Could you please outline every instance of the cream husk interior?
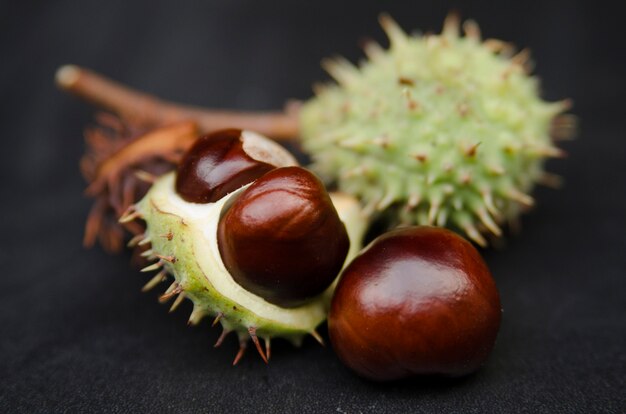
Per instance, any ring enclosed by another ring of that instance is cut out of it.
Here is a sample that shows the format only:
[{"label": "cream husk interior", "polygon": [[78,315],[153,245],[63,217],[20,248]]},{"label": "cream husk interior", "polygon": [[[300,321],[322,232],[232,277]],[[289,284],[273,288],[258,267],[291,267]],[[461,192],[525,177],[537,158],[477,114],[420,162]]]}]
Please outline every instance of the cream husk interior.
[{"label": "cream husk interior", "polygon": [[[177,283],[182,287],[184,294],[194,302],[194,310],[207,315],[223,314],[221,322],[225,329],[237,331],[240,337],[247,335],[248,328],[255,327],[260,337],[284,337],[298,343],[304,334],[312,332],[326,317],[329,298],[333,292],[326,292],[304,305],[293,308],[281,308],[246,290],[235,282],[225,267],[220,255],[217,240],[217,227],[222,209],[229,199],[244,190],[245,186],[214,203],[204,204],[189,203],[178,196],[174,189],[175,174],[171,173],[159,179],[136,207],[147,224],[146,236],[151,239],[153,256],[173,258],[172,262],[161,260],[166,270],[175,277]],[[339,194],[332,197],[341,218],[346,226],[351,242],[351,246],[346,263],[359,251],[365,225],[358,202],[350,196]]]}]

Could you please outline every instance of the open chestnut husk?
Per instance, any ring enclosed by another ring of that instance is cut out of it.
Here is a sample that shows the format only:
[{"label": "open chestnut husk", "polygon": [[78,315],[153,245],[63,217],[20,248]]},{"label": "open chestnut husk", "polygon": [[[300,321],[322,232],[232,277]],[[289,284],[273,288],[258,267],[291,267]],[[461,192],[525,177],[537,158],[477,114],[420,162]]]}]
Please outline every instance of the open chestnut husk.
[{"label": "open chestnut husk", "polygon": [[501,306],[497,288],[489,270],[476,249],[469,242],[452,232],[441,228],[427,227],[410,227],[392,231],[377,238],[344,269],[334,294],[328,320],[331,343],[340,359],[350,368],[363,377],[380,381],[394,380],[417,375],[461,376],[473,372],[483,364],[493,347],[500,326]]},{"label": "open chestnut husk", "polygon": [[226,207],[218,226],[218,243],[223,262],[235,281],[246,289],[272,303],[287,307],[297,306],[324,292],[336,278],[343,265],[350,246],[347,232],[322,182],[308,170],[298,167],[283,167],[268,172],[248,187]]}]

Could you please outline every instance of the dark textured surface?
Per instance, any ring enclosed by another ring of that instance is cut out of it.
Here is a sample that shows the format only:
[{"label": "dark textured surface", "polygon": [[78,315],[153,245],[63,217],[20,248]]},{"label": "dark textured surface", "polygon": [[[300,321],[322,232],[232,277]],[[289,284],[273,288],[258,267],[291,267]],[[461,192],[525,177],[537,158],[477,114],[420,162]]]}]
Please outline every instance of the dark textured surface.
[{"label": "dark textured surface", "polygon": [[362,381],[343,368],[329,348],[321,348],[309,338],[299,350],[277,340],[269,367],[251,352],[236,368],[230,366],[237,344],[232,337],[218,351],[210,348],[219,333],[204,323],[196,330],[185,327],[189,303],[172,315],[156,303],[157,293],[138,293],[147,277],[128,267],[129,255],[108,256],[99,249],[81,249],[82,225],[90,204],[81,195],[84,185],[76,164],[83,150],[81,130],[91,119],[92,109],[56,91],[51,80],[56,67],[69,62],[84,65],[166,98],[210,106],[263,109],[280,107],[286,98],[307,98],[313,81],[326,78],[319,66],[320,58],[340,52],[353,60],[360,56],[358,41],[367,35],[383,40],[375,17],[384,7],[405,27],[436,31],[451,3],[433,5],[416,2],[260,2],[239,0],[180,5],[165,2],[89,1],[0,1],[0,128],[2,143],[0,170],[3,186],[0,196],[0,412],[482,412],[626,412],[626,161],[623,107],[626,67],[621,38],[622,14],[593,2],[518,2],[508,6],[490,2],[459,2],[463,15],[477,19],[487,37],[499,37],[533,49],[547,99],[574,98],[582,124],[580,139],[564,144],[570,159],[550,162],[550,169],[565,176],[568,185],[560,191],[538,190],[539,208],[523,219],[524,232],[510,240],[506,249],[484,254],[499,285],[504,312],[501,333],[487,365],[475,375],[454,382],[427,379],[383,385]]}]

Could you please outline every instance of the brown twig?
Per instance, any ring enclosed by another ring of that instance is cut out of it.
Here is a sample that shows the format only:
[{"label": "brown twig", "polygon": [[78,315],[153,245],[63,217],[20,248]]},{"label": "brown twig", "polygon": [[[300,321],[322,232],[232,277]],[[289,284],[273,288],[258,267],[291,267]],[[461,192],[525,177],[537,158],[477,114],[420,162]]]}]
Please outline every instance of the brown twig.
[{"label": "brown twig", "polygon": [[294,140],[298,135],[298,105],[291,105],[283,112],[242,112],[215,110],[173,103],[161,100],[153,96],[132,89],[89,70],[73,65],[66,65],[58,69],[56,75],[56,83],[60,88],[100,107],[111,111],[131,122],[148,126],[169,124],[187,120],[195,122],[202,133],[207,133],[215,130],[234,127],[252,130],[281,141]]}]

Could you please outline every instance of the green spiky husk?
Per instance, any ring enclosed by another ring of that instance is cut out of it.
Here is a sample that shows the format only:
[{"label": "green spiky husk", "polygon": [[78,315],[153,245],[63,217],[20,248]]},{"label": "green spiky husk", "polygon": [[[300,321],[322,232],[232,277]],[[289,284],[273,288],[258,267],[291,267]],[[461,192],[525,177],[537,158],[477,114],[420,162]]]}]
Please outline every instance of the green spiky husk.
[{"label": "green spiky husk", "polygon": [[547,103],[539,97],[537,80],[528,75],[526,51],[512,57],[503,42],[492,40],[482,42],[475,22],[466,22],[467,36],[459,36],[459,23],[452,17],[447,20],[441,35],[408,36],[386,15],[380,20],[391,42],[388,51],[373,43],[366,45],[367,60],[357,68],[342,58],[326,62],[325,67],[338,84],[325,86],[316,91],[317,96],[306,103],[301,112],[301,135],[304,149],[312,155],[312,169],[327,181],[336,183],[340,190],[358,196],[370,214],[388,213],[394,223],[439,225],[459,229],[479,244],[486,244],[481,232],[489,231],[499,237],[501,222],[517,218],[523,207],[532,205],[533,199],[529,195],[537,181],[543,180],[543,164],[546,157],[559,156],[562,152],[551,143],[550,130],[553,119],[567,108],[567,102]]},{"label": "green spiky husk", "polygon": [[[174,295],[181,295],[178,303],[184,298],[190,299],[195,305],[189,323],[196,324],[205,316],[217,317],[225,332],[235,332],[242,343],[248,342],[251,327],[255,335],[268,341],[275,337],[285,338],[298,346],[306,334],[317,336],[314,329],[326,319],[327,311],[334,285],[321,295],[296,308],[285,308],[269,303],[262,298],[244,289],[233,280],[221,259],[217,242],[217,227],[220,215],[227,201],[246,187],[232,193],[215,203],[203,204],[188,203],[178,196],[174,189],[175,173],[170,173],[158,179],[143,199],[134,206],[135,214],[146,222],[146,230],[141,244],[150,244],[150,249],[143,255],[155,261],[155,265],[143,270],[161,270],[153,282],[149,282],[148,289],[170,276],[175,280],[161,298],[172,299]],[[346,263],[359,251],[365,227],[357,201],[348,196],[336,194],[331,196],[351,240],[351,246]]]}]

